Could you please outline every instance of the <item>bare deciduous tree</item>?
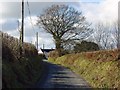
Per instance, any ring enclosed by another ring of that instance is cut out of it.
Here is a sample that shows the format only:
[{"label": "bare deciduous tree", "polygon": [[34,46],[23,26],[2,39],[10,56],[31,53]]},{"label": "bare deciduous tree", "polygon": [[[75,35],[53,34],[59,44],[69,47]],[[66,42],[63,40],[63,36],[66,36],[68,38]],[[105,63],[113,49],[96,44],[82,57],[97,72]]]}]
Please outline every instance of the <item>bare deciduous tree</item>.
[{"label": "bare deciduous tree", "polygon": [[113,26],[109,25],[111,24],[106,24],[98,23],[95,27],[94,31],[96,32],[93,34],[93,41],[97,43],[101,49],[112,49],[116,47],[116,42],[115,38],[116,36],[115,35],[117,34],[115,34]]},{"label": "bare deciduous tree", "polygon": [[[52,35],[53,35],[54,40],[55,42],[56,48],[61,56],[60,51],[61,53],[61,48],[63,48],[62,43],[68,42],[72,40],[80,40],[78,39],[86,37],[89,33],[90,33],[90,29],[88,29],[89,25],[85,23],[85,17],[81,14],[83,13],[76,10],[72,7],[65,5],[52,5],[52,6],[45,10],[42,15],[38,16],[38,18],[37,25],[41,27],[46,31]],[[89,31],[89,32],[85,32],[88,31]]]},{"label": "bare deciduous tree", "polygon": [[118,22],[115,22],[113,25],[115,33],[114,31],[114,37],[117,45],[116,45],[118,49],[120,47],[119,44],[119,38],[120,40],[119,35],[118,26]]}]

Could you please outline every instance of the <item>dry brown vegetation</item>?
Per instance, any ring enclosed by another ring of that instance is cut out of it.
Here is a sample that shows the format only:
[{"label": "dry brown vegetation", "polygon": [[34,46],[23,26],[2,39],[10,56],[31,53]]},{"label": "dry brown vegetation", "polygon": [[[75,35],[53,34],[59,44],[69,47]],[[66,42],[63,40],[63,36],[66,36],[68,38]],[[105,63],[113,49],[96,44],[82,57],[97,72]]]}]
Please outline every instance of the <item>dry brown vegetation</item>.
[{"label": "dry brown vegetation", "polygon": [[0,32],[0,34],[2,38],[2,87],[5,88],[22,88],[29,87],[35,84],[35,83],[40,76],[42,72],[43,68],[42,64],[41,64],[42,62],[41,61],[43,57],[39,56],[38,55],[37,50],[34,45],[33,45],[29,43],[24,43],[24,49],[23,47],[24,52],[24,56],[23,54],[22,59],[18,58],[20,57],[19,50],[19,41],[18,39],[8,35],[8,34]]},{"label": "dry brown vegetation", "polygon": [[115,49],[111,50],[103,50],[91,52],[84,53],[85,57],[89,59],[100,61],[113,61],[118,59],[118,53],[119,55],[118,49]]},{"label": "dry brown vegetation", "polygon": [[[3,59],[5,59],[11,61],[18,60],[20,56],[19,49],[19,40],[18,39],[8,35],[7,33],[2,33],[1,31],[2,43],[2,55]],[[37,50],[34,45],[33,45],[29,43],[24,43],[23,45],[24,49],[23,47],[24,55],[22,55],[28,57],[33,56],[37,56],[38,55]]]},{"label": "dry brown vegetation", "polygon": [[69,68],[84,78],[92,87],[97,88],[118,88],[120,84],[120,69],[119,64],[120,66],[120,61],[118,57],[118,55],[120,52],[119,53],[117,49],[115,50],[105,50],[90,52],[84,52],[75,54],[71,54],[65,55],[61,57],[55,58],[49,57],[49,61],[55,63],[55,64],[59,64],[65,66]]}]

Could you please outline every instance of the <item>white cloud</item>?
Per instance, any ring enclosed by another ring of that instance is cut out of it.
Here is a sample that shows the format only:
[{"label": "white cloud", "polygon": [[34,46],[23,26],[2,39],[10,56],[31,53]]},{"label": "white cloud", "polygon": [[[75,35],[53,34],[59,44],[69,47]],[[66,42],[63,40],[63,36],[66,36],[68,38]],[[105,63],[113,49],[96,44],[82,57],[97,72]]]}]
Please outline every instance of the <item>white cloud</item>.
[{"label": "white cloud", "polygon": [[[51,35],[47,33],[42,29],[37,28],[39,27],[33,26],[34,27],[34,31],[33,29],[30,22],[31,21],[29,17],[26,17],[25,20],[24,36],[24,41],[27,42],[32,42],[35,46],[36,38],[36,32],[40,33],[39,34],[39,48],[42,48],[42,45],[45,44],[45,48],[55,48],[53,40]],[[19,38],[19,32],[17,27],[17,23],[16,20],[12,19],[7,20],[3,21],[6,23],[2,23],[3,27],[4,27],[2,31],[9,34],[9,35],[13,36],[17,38]],[[33,24],[35,24],[36,20],[37,17],[35,16],[30,17],[32,18]],[[20,20],[19,20],[20,22],[22,21]]]},{"label": "white cloud", "polygon": [[44,31],[44,30],[37,27],[38,26],[33,26],[37,23],[36,22],[37,17],[36,16],[32,16],[31,19],[32,17],[33,29],[32,26],[30,18],[31,17],[26,17],[25,20],[25,41],[28,42],[32,42],[34,45],[36,41],[36,32],[38,32],[38,39],[39,41],[38,40],[39,46],[39,48],[42,48],[42,45],[45,44],[45,48],[55,48],[54,45],[54,43],[52,39],[52,36]]},{"label": "white cloud", "polygon": [[19,31],[16,30],[13,30],[5,32],[7,33],[11,36],[15,36],[14,37],[19,39]]},{"label": "white cloud", "polygon": [[104,23],[108,22],[112,22],[118,19],[118,4],[119,0],[105,0],[99,3],[85,3],[87,4],[83,3],[80,3],[82,10],[88,21],[93,22],[91,23],[96,23],[100,21],[101,22],[106,22]]},{"label": "white cloud", "polygon": [[5,23],[5,20],[1,19],[0,21],[0,25],[1,24]]},{"label": "white cloud", "polygon": [[2,6],[0,6],[2,10],[0,12],[0,19],[5,19],[8,18],[6,19],[13,18],[20,18],[21,16],[21,12],[20,14],[21,10],[21,3],[19,2],[0,2],[0,5]]},{"label": "white cloud", "polygon": [[[117,5],[119,0],[105,0],[99,3],[81,3],[80,6],[81,6],[80,8],[84,13],[84,14],[90,22],[95,23],[101,21],[111,21],[118,17],[118,5]],[[30,17],[29,19],[28,15],[29,17],[27,5],[25,3],[25,41],[27,42],[31,42],[31,40],[34,44],[36,40],[36,35],[35,37],[37,30],[39,33],[39,47],[42,47],[43,44],[45,44],[45,47],[48,48],[55,48],[54,43],[51,36],[50,35],[45,33],[42,29],[38,29],[40,28],[34,26],[35,30],[34,32],[31,25]],[[3,2],[5,3],[0,3],[0,8],[2,8],[2,11],[0,11],[0,20],[1,18],[0,23],[1,24],[5,23],[5,20],[6,18],[8,22],[12,22],[10,21],[8,21],[12,18],[15,18],[15,20],[19,19],[20,21],[21,13],[21,3],[15,2],[16,3],[12,3],[8,2],[9,3]],[[50,2],[46,3],[42,2],[43,3],[36,2],[38,3],[33,2],[28,4],[30,5],[30,6],[32,21],[34,25],[36,22],[36,16],[40,14],[46,7],[51,5],[52,4],[56,2],[48,3]],[[15,21],[14,27],[16,24],[16,30],[5,31],[10,34],[12,34],[11,35],[19,38],[19,33],[17,29],[17,25],[17,21]],[[79,5],[76,3],[65,3],[68,4],[75,6],[79,8]]]}]

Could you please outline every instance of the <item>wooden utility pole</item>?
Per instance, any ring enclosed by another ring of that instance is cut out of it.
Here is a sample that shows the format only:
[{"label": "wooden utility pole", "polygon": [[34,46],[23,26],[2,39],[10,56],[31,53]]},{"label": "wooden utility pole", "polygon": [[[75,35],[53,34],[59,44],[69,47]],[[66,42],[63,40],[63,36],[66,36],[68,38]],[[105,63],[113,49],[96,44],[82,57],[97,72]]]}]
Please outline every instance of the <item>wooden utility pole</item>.
[{"label": "wooden utility pole", "polygon": [[24,36],[24,0],[22,0],[22,11],[21,9],[22,13],[21,16],[22,14],[22,21],[20,33],[19,44],[20,57],[19,58],[20,64],[21,62],[21,60],[23,56],[24,52],[23,48]]},{"label": "wooden utility pole", "polygon": [[44,46],[45,46],[43,43],[43,48],[44,50]]},{"label": "wooden utility pole", "polygon": [[38,49],[38,32],[36,32],[36,41],[37,51]]},{"label": "wooden utility pole", "polygon": [[44,43],[43,45],[43,55],[44,53]]},{"label": "wooden utility pole", "polygon": [[21,43],[21,29],[19,28],[20,24],[19,20],[17,21],[18,25],[18,30],[20,34],[19,39],[19,44],[18,42],[20,48],[22,46]]},{"label": "wooden utility pole", "polygon": [[24,38],[24,0],[22,0],[22,20],[21,33],[21,40],[23,46]]}]

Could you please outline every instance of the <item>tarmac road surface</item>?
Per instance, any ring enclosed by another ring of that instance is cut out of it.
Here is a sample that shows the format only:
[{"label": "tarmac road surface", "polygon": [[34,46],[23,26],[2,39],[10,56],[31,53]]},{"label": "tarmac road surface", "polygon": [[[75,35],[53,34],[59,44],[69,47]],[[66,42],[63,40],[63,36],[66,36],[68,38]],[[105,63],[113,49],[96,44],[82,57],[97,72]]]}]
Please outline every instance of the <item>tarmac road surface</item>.
[{"label": "tarmac road surface", "polygon": [[44,74],[43,78],[39,81],[35,87],[36,88],[79,88],[77,89],[82,88],[87,88],[85,89],[91,88],[85,80],[73,72],[69,69],[62,66],[53,64],[46,61],[43,61],[44,64],[46,68],[45,67],[46,72]]}]

